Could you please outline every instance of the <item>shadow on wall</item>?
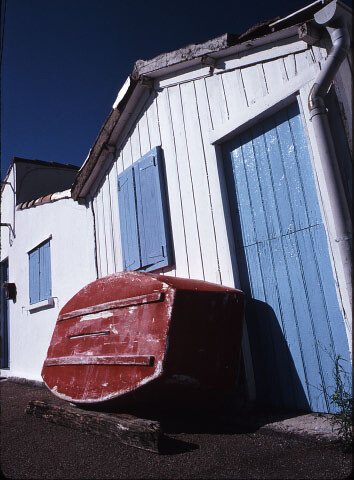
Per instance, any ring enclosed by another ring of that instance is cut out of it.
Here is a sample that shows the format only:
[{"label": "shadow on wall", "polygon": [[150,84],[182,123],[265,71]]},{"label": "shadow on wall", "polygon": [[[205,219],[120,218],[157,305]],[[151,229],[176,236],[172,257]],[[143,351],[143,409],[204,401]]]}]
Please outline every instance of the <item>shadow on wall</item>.
[{"label": "shadow on wall", "polygon": [[292,357],[275,313],[271,306],[261,301],[253,299],[247,299],[245,315],[250,342],[257,394],[257,403],[263,405],[305,411],[310,411],[310,407],[304,390],[296,370]]}]

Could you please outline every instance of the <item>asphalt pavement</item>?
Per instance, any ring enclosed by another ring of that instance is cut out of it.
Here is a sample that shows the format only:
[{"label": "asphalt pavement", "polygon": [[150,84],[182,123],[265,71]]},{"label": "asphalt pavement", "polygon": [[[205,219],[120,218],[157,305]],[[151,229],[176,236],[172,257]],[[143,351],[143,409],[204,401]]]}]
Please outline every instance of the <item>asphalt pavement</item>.
[{"label": "asphalt pavement", "polygon": [[352,456],[341,451],[329,420],[330,416],[313,414],[303,415],[287,412],[255,411],[236,416],[206,414],[189,417],[168,415],[160,418],[165,437],[161,454],[156,454],[124,445],[115,440],[81,432],[34,417],[25,413],[26,406],[30,400],[53,400],[53,395],[45,388],[30,384],[1,379],[1,469],[6,478],[23,479],[220,479],[337,479],[348,478],[352,470]]}]

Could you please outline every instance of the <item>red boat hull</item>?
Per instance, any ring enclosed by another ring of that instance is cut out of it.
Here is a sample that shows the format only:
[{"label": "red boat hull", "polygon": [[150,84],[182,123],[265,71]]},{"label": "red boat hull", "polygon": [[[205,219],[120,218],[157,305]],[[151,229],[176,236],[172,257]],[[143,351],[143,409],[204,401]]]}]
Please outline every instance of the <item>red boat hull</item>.
[{"label": "red boat hull", "polygon": [[235,384],[240,350],[244,296],[240,291],[205,282],[134,272],[126,272],[99,279],[79,291],[62,309],[58,318],[42,371],[42,378],[49,389],[60,398],[79,404],[112,404],[125,399],[141,399],[145,402],[196,400],[223,396],[231,391]]}]

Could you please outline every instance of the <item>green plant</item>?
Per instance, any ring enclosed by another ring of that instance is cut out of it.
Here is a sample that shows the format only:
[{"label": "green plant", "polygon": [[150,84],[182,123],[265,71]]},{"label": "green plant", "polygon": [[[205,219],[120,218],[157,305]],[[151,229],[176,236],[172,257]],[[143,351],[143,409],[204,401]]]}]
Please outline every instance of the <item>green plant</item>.
[{"label": "green plant", "polygon": [[335,411],[332,418],[332,425],[337,426],[339,438],[343,451],[347,452],[352,451],[353,447],[353,401],[352,392],[350,388],[351,383],[350,376],[343,366],[344,359],[338,354],[333,358],[334,362],[333,374],[335,385],[333,392],[327,395]]}]

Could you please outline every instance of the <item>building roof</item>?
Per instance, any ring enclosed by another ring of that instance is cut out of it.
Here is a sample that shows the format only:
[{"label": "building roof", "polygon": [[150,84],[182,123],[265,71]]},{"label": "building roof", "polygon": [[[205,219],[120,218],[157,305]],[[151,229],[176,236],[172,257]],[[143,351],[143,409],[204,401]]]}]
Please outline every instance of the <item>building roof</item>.
[{"label": "building roof", "polygon": [[80,167],[70,164],[64,164],[57,162],[49,162],[41,160],[35,159],[30,159],[18,157],[13,157],[13,158],[4,178],[2,182],[1,192],[2,194],[4,187],[5,189],[5,182],[6,182],[13,167],[16,163],[23,163],[30,164],[39,165],[47,167],[53,167],[57,168],[75,170],[79,170]]},{"label": "building roof", "polygon": [[29,159],[18,157],[13,157],[12,163],[10,167],[10,169],[12,165],[16,163],[26,163],[40,165],[48,167],[62,168],[67,169],[72,169],[79,170],[80,167],[77,166],[72,164],[65,164],[57,162],[51,162],[35,159]]},{"label": "building roof", "polygon": [[314,13],[330,0],[317,0],[302,9],[283,18],[278,17],[260,22],[254,25],[242,34],[232,34],[228,33],[200,44],[192,44],[172,52],[164,53],[150,60],[137,60],[131,73],[119,93],[111,111],[101,129],[95,142],[77,176],[72,187],[72,195],[75,200],[83,198],[89,193],[89,189],[100,172],[108,154],[115,152],[115,145],[125,122],[130,116],[136,104],[146,87],[152,86],[153,79],[162,75],[195,65],[202,64],[213,66],[218,58],[231,54],[245,51],[258,46],[297,34],[297,25],[313,18]]}]

